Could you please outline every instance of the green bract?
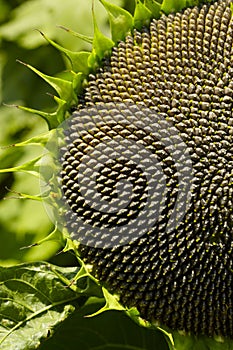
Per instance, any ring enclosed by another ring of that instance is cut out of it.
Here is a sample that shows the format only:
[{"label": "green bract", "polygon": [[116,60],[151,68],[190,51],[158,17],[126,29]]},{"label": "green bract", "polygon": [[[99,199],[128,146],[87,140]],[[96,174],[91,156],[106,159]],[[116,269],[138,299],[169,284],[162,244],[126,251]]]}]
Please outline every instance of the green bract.
[{"label": "green bract", "polygon": [[[134,15],[132,15],[127,11],[119,7],[104,0],[100,0],[108,14],[112,38],[108,38],[100,31],[93,10],[94,34],[93,38],[88,38],[65,28],[69,32],[92,44],[92,51],[74,52],[63,47],[47,37],[44,33],[40,33],[48,42],[68,58],[70,62],[70,74],[68,80],[47,75],[28,64],[21,62],[23,64],[34,72],[41,78],[51,85],[57,94],[53,97],[58,106],[56,110],[51,113],[22,106],[15,106],[20,109],[38,115],[47,121],[49,130],[54,129],[64,121],[72,114],[71,110],[79,104],[78,96],[81,95],[87,83],[88,75],[95,72],[101,64],[103,58],[110,56],[112,47],[125,38],[127,34],[135,28],[139,29],[143,26],[149,24],[152,18],[159,18],[162,13],[168,14],[179,11],[188,7],[194,6],[209,2],[208,0],[182,0],[172,1],[168,0],[160,1],[150,0],[136,0]],[[12,171],[21,171],[25,172],[36,173],[34,165],[36,165],[40,157],[30,162],[21,166],[9,169],[1,169],[0,173]],[[37,144],[43,147],[49,141],[50,135],[49,133],[43,136],[43,142],[40,137],[29,140],[23,144],[21,142],[18,146],[32,145]]]},{"label": "green bract", "polygon": [[92,51],[73,52],[59,45],[49,38],[43,33],[41,33],[44,38],[70,60],[71,68],[71,76],[69,80],[52,77],[44,74],[28,64],[25,65],[32,70],[53,87],[58,95],[54,98],[58,105],[58,107],[55,113],[48,113],[19,106],[20,108],[39,115],[46,120],[50,129],[55,128],[71,114],[70,109],[78,104],[78,96],[82,93],[85,86],[87,77],[91,72],[95,72],[97,68],[101,66],[102,58],[110,55],[112,47],[116,45],[120,40],[124,40],[125,36],[134,28],[140,29],[143,26],[149,24],[152,18],[159,18],[162,13],[168,14],[179,11],[185,8],[203,3],[209,1],[185,0],[172,1],[168,0],[161,1],[149,0],[143,1],[137,0],[133,16],[127,11],[104,0],[100,0],[108,13],[112,38],[106,37],[99,29],[94,13],[93,12],[94,34],[93,38],[86,38],[82,36],[83,40],[87,40],[92,43]]}]

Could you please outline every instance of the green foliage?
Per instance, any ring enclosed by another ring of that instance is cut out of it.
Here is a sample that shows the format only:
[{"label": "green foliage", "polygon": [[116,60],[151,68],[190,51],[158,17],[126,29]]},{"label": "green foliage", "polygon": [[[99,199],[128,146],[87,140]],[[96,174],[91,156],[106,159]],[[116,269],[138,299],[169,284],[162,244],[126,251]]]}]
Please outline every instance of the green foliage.
[{"label": "green foliage", "polygon": [[[82,3],[82,7],[76,6],[70,17],[70,9],[74,5],[72,0],[56,2],[56,6],[49,1],[13,1],[1,0],[0,5],[1,22],[0,31],[0,102],[7,104],[21,106],[20,110],[0,105],[0,146],[7,146],[24,141],[34,136],[47,132],[47,124],[33,114],[29,115],[27,111],[36,111],[51,123],[51,128],[57,125],[54,121],[54,115],[64,116],[64,103],[56,97],[47,96],[47,93],[54,94],[54,89],[39,79],[37,75],[16,61],[18,59],[29,64],[33,67],[38,67],[40,71],[56,76],[57,82],[62,78],[66,77],[68,81],[63,84],[69,85],[70,73],[65,72],[69,62],[35,29],[43,30],[50,38],[62,43],[67,47],[78,51],[86,49],[90,46],[78,38],[57,27],[57,25],[64,25],[89,35],[93,35],[93,29],[91,5],[91,0]],[[38,180],[26,175],[15,173],[11,174],[0,174],[0,232],[1,236],[0,253],[0,264],[5,265],[13,264],[18,262],[50,259],[61,246],[58,242],[23,250],[19,248],[32,245],[47,236],[52,229],[52,225],[45,211],[42,203],[28,200],[20,194],[25,193],[37,196],[40,191]],[[1,169],[16,167],[38,157],[41,153],[41,148],[33,146],[23,147],[7,147],[0,150],[0,157]],[[98,24],[103,32],[108,33],[107,24],[107,16],[101,4],[96,4],[95,13],[98,18]],[[60,103],[58,113],[54,110],[57,102]],[[77,87],[79,83],[75,76],[74,81]],[[49,15],[50,21],[46,20]],[[38,17],[38,6],[40,15]],[[63,99],[68,97],[63,95]]]},{"label": "green foliage", "polygon": [[[34,261],[38,259],[47,259],[54,254],[61,246],[56,243],[51,243],[46,247],[39,247],[31,249],[21,250],[22,247],[32,244],[46,236],[52,228],[51,222],[49,220],[41,203],[24,199],[18,199],[21,193],[36,194],[40,192],[38,180],[31,176],[16,173],[8,174],[0,174],[0,194],[2,199],[0,203],[0,265],[7,265],[24,261]],[[1,128],[0,143],[3,146],[14,144],[20,139],[32,136],[46,129],[44,123],[34,116],[29,117],[25,113],[16,109],[2,106],[0,109]],[[7,147],[0,150],[0,160],[2,169],[8,168],[29,161],[40,154],[41,150],[35,147],[20,147],[16,149],[15,147]]]},{"label": "green foliage", "polygon": [[6,269],[0,268],[0,278],[1,288],[0,292],[1,308],[0,345],[2,349],[12,349],[15,343],[15,349],[31,349],[38,348],[41,339],[48,337],[51,332],[73,312],[75,308],[74,303],[79,304],[83,303],[83,298],[78,296],[71,288],[66,288],[65,283],[58,277],[61,273],[64,277],[62,278],[72,279],[76,271],[76,268],[63,269],[45,264],[35,264],[23,265]]},{"label": "green foliage", "polygon": [[[92,313],[98,305],[91,300],[79,312],[74,312],[62,325],[57,333],[49,340],[41,346],[40,350],[58,350],[65,349],[74,350],[78,349],[87,350],[91,349],[108,350],[163,350],[168,349],[162,334],[157,331],[140,327],[140,328],[123,313],[118,311],[110,311],[91,318],[82,317],[86,314]],[[66,344],[66,348],[62,345],[62,344]]]},{"label": "green foliage", "polygon": [[[93,317],[88,317],[103,305],[105,297],[108,304],[109,295],[104,295],[100,286],[88,276],[87,271],[76,267],[68,268],[62,268],[46,263],[34,263],[21,265],[5,269],[0,267],[0,281],[1,285],[0,296],[1,303],[0,344],[2,350],[7,349],[15,349],[19,350],[40,348],[41,349],[75,349],[79,348],[88,349],[92,346],[98,349],[152,349],[156,346],[158,350],[166,349],[166,344],[162,335],[159,331],[140,328],[121,312],[109,312]],[[116,309],[115,304],[111,308]]]}]

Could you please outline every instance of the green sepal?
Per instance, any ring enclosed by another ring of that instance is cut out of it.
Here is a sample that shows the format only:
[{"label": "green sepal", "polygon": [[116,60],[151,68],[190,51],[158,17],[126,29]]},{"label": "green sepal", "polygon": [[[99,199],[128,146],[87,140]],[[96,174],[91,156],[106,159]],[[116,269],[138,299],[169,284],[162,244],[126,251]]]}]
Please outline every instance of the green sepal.
[{"label": "green sepal", "polygon": [[[67,111],[72,104],[73,101],[72,101],[68,104],[66,100],[63,100],[59,98],[56,96],[52,96],[55,102],[57,103],[58,107],[55,112],[51,113],[48,114],[50,123],[52,122],[55,126],[50,128],[51,129],[55,128],[59,125],[66,119],[66,115]],[[73,81],[72,84],[73,86]]]},{"label": "green sepal", "polygon": [[65,246],[63,249],[63,252],[67,252],[72,251],[75,253],[77,259],[81,261],[81,260],[77,254],[78,254],[77,251],[77,247],[75,243],[72,239],[68,238],[67,238]]},{"label": "green sepal", "polygon": [[164,334],[165,338],[166,341],[169,348],[169,350],[177,350],[180,348],[175,348],[175,346],[173,336],[171,332],[163,327],[157,326],[156,328]]},{"label": "green sepal", "polygon": [[92,8],[93,21],[94,29],[94,35],[93,40],[92,51],[90,56],[88,60],[88,65],[93,68],[91,69],[94,71],[98,68],[101,63],[101,61],[106,55],[110,54],[111,51],[113,46],[115,45],[114,41],[107,37],[99,30],[95,16],[93,6]]},{"label": "green sepal", "polygon": [[68,103],[72,101],[73,99],[77,99],[74,94],[72,86],[72,82],[62,79],[44,74],[29,64],[24,63],[20,61],[18,61],[27,67],[34,72],[39,76],[51,86],[54,88],[54,89],[58,94],[60,98]]},{"label": "green sepal", "polygon": [[54,129],[65,120],[65,114],[68,108],[67,107],[66,101],[64,101],[60,99],[56,96],[52,96],[55,101],[58,105],[58,107],[56,111],[52,113],[45,112],[31,108],[23,106],[16,106],[18,109],[34,114],[38,115],[44,119],[47,123],[49,128],[49,130]]},{"label": "green sepal", "polygon": [[133,18],[131,14],[127,11],[119,7],[104,0],[100,0],[100,1],[107,11],[108,12],[111,31],[112,39],[113,40],[115,44],[119,41],[124,39],[128,32],[132,29],[133,25]]},{"label": "green sepal", "polygon": [[139,30],[144,26],[148,26],[153,16],[151,11],[139,0],[136,0],[136,3],[134,15],[134,27]]},{"label": "green sepal", "polygon": [[0,173],[5,173],[12,172],[10,173],[17,172],[25,172],[29,174],[31,174],[39,178],[39,173],[40,165],[37,163],[41,160],[42,156],[43,155],[41,155],[19,166],[14,167],[10,168],[0,169]]},{"label": "green sepal", "polygon": [[[88,63],[89,56],[91,55],[91,52],[82,51],[80,52],[75,53],[75,57],[73,55],[72,59],[73,69],[76,73],[81,72],[85,75],[88,75],[90,72],[90,67]],[[75,62],[74,60],[75,59]]]},{"label": "green sepal", "polygon": [[[49,129],[52,129],[57,127],[58,123],[52,118],[50,113],[44,112],[40,110],[38,110],[31,108],[23,106],[17,106],[18,109],[34,114],[38,115],[44,119],[47,122]],[[56,113],[54,113],[54,118],[56,115]]]},{"label": "green sepal", "polygon": [[95,16],[94,11],[93,9],[93,19],[94,31],[93,46],[93,50],[100,61],[104,58],[103,57],[110,53],[114,45],[114,41],[107,37],[99,30]]},{"label": "green sepal", "polygon": [[41,194],[37,195],[31,195],[19,192],[12,190],[9,191],[9,192],[14,194],[18,196],[12,196],[4,197],[4,200],[13,199],[19,199],[28,200],[28,199],[37,201],[42,202],[43,200],[43,196],[42,198]]},{"label": "green sepal", "polygon": [[102,313],[106,311],[111,310],[126,311],[126,309],[119,303],[117,299],[118,299],[117,296],[114,295],[108,292],[108,290],[104,287],[102,287],[103,296],[106,302],[104,306],[96,312],[90,315],[85,316],[86,318],[91,317],[93,317]]},{"label": "green sepal", "polygon": [[[51,129],[55,128],[59,125],[57,121],[56,120],[56,116],[57,112],[51,113],[45,112],[31,108],[19,105],[7,105],[10,107],[14,107],[32,114],[34,114],[38,115],[46,121],[48,125],[49,129]],[[15,145],[10,145],[3,148],[13,147]]]},{"label": "green sepal", "polygon": [[85,73],[83,74],[88,74],[90,70],[90,68],[88,65],[88,58],[90,54],[90,52],[83,51],[77,52],[71,51],[67,49],[66,49],[47,37],[46,35],[41,32],[41,34],[48,42],[50,44],[62,53],[68,58],[71,63],[72,67],[72,70],[77,73],[80,72]]},{"label": "green sepal", "polygon": [[71,29],[61,25],[57,26],[62,29],[76,37],[77,37],[82,40],[90,44],[94,43],[93,42],[93,38],[79,33],[72,30]]},{"label": "green sepal", "polygon": [[22,249],[29,248],[41,245],[42,244],[50,241],[57,242],[62,246],[65,246],[66,242],[66,238],[58,229],[56,225],[54,229],[48,236],[31,245],[26,247],[20,248]]},{"label": "green sepal", "polygon": [[160,17],[161,13],[160,14],[161,8],[161,4],[153,0],[145,0],[144,3],[144,4],[151,12],[153,16],[153,18],[158,19]]},{"label": "green sepal", "polygon": [[83,89],[83,85],[84,77],[85,77],[83,73],[81,72],[78,73],[72,72],[73,74],[73,87],[74,91],[78,94],[77,95],[81,93]]},{"label": "green sepal", "polygon": [[100,62],[96,53],[94,49],[93,49],[88,59],[88,64],[91,68],[92,66],[92,70],[95,71],[99,68],[100,64]]},{"label": "green sepal", "polygon": [[185,8],[187,7],[186,0],[164,0],[161,6],[161,10],[166,14],[168,14],[180,11]]},{"label": "green sepal", "polygon": [[[70,250],[73,250],[80,266],[80,267],[77,273],[72,280],[67,280],[64,275],[59,275],[60,279],[68,286],[74,291],[79,294],[82,294],[89,297],[94,297],[102,299],[104,298],[101,285],[100,285],[98,280],[89,272],[88,267],[77,254],[77,247],[73,246]],[[63,236],[66,240],[66,246],[73,243],[69,237]],[[64,247],[63,252],[66,251]]]},{"label": "green sepal", "polygon": [[12,145],[14,147],[34,146],[39,146],[44,147],[48,142],[50,138],[54,133],[54,130],[51,130],[49,131],[37,136],[35,136],[25,141],[17,143]]}]

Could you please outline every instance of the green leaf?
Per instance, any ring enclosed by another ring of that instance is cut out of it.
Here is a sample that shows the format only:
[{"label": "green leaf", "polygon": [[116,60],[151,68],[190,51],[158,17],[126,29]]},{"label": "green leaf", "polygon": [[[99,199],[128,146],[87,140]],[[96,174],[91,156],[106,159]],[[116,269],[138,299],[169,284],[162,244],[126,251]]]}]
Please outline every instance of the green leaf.
[{"label": "green leaf", "polygon": [[90,298],[81,309],[76,311],[66,320],[63,323],[57,332],[46,342],[38,349],[41,350],[112,350],[168,350],[168,347],[162,334],[156,330],[151,330],[137,325],[121,311],[106,311],[106,312],[91,318],[85,318],[86,315],[95,313],[95,311],[101,307],[102,303],[95,298]]},{"label": "green leaf", "polygon": [[32,264],[27,264],[6,268],[0,268],[0,284],[1,282],[0,295],[1,304],[0,311],[0,346],[1,350],[21,350],[38,348],[42,340],[50,337],[58,325],[62,323],[78,306],[84,303],[85,298],[81,297],[76,293],[59,278],[60,274],[64,275],[67,280],[72,280],[73,276],[77,273],[78,268],[62,268],[56,267],[47,263],[38,263]]},{"label": "green leaf", "polygon": [[132,29],[133,25],[133,18],[131,14],[127,11],[119,7],[104,0],[100,0],[100,1],[103,5],[107,11],[109,15],[110,26],[112,35],[112,40],[116,43],[121,40],[123,40],[128,32]]}]

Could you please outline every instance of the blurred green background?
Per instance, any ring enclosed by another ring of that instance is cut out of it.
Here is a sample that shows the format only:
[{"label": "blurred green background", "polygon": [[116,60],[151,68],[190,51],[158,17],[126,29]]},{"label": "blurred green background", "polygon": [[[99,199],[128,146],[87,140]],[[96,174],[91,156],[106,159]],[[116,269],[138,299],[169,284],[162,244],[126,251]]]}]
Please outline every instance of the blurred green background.
[{"label": "blurred green background", "polygon": [[[57,26],[62,25],[82,34],[89,36],[93,35],[92,14],[92,0],[0,0],[0,138],[0,146],[7,146],[22,141],[48,130],[46,123],[37,116],[7,105],[20,105],[51,112],[55,107],[54,101],[49,94],[54,94],[53,90],[35,74],[21,64],[16,61],[17,59],[30,64],[46,74],[58,76],[68,68],[67,62],[61,54],[48,44],[38,31],[39,30],[66,48],[76,51],[90,49],[89,44],[70,34]],[[21,248],[32,244],[46,236],[52,231],[53,226],[48,217],[42,203],[30,200],[20,199],[16,192],[32,194],[38,194],[40,190],[37,179],[24,173],[0,174],[0,265],[6,266],[26,261],[47,260],[63,263],[72,263],[72,257],[54,256],[62,248],[56,243],[52,242],[36,247],[22,250]],[[41,148],[32,147],[16,148],[12,147],[0,149],[0,168],[7,168],[21,164],[41,153]],[[100,28],[105,34],[109,34],[107,15],[99,1],[95,1],[95,13]],[[123,0],[115,0],[111,1],[132,10],[134,4],[134,0],[128,0],[123,4]]]}]

